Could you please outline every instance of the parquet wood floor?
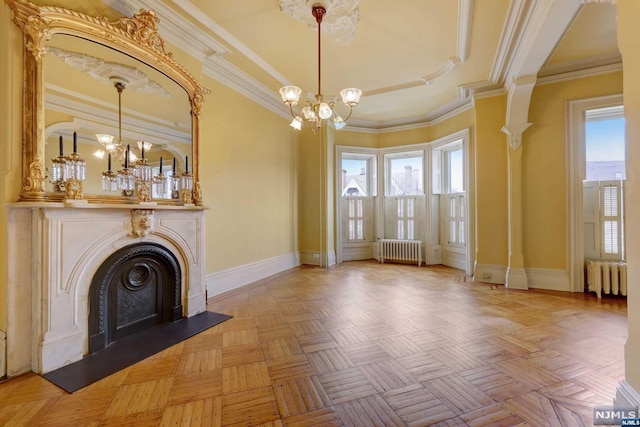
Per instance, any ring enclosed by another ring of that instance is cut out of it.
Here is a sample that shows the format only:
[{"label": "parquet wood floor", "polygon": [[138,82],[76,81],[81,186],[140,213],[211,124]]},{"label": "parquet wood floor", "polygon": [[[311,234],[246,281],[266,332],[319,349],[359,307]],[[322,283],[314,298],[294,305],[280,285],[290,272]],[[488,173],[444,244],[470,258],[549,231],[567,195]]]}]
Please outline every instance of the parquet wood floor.
[{"label": "parquet wood floor", "polygon": [[512,291],[499,286],[468,282],[461,272],[448,268],[354,262],[328,269],[302,267],[210,300],[209,310],[233,315],[234,318],[70,395],[34,373],[0,383],[0,426],[289,426],[567,426],[592,424],[592,408],[596,405],[612,405],[616,387],[624,377],[623,349],[627,332],[626,301],[616,298],[598,300],[594,295],[536,291]]}]

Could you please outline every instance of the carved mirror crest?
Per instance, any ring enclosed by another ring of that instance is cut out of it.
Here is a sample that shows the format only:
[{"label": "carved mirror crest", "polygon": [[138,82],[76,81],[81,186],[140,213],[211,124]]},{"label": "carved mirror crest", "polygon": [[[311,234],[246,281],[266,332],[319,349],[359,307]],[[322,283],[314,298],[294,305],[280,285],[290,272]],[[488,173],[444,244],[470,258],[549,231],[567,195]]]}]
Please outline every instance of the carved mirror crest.
[{"label": "carved mirror crest", "polygon": [[[202,205],[198,161],[199,113],[204,97],[209,91],[201,86],[188,71],[175,61],[156,30],[159,20],[153,11],[142,10],[131,18],[126,17],[111,21],[59,7],[38,6],[24,0],[6,0],[15,13],[14,21],[24,33],[23,144],[23,184],[19,201],[60,201],[69,197],[69,182],[55,181],[55,159],[69,152],[80,153],[86,169],[83,198],[95,203],[134,203],[152,200],[167,204]],[[189,176],[191,188],[188,193],[175,189],[167,182],[166,190],[154,190],[106,192],[101,182],[110,165],[116,174],[132,156],[139,158],[143,155],[153,177],[161,173]],[[118,143],[118,151],[111,145],[98,140],[100,135],[111,135]],[[130,146],[130,157],[126,156],[121,149]],[[104,153],[112,153],[112,161],[109,165]]]}]

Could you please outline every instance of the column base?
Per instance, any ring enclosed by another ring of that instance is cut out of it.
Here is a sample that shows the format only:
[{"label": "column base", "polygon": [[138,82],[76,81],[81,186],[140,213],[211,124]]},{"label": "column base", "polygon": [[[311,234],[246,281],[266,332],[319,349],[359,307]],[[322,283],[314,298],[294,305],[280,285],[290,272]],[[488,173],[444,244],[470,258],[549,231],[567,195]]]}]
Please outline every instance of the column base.
[{"label": "column base", "polygon": [[528,290],[528,280],[526,272],[524,269],[519,269],[508,267],[506,274],[505,287],[509,289],[513,289]]},{"label": "column base", "polygon": [[628,382],[622,381],[618,387],[616,391],[616,395],[614,399],[614,408],[624,408],[631,407],[640,408],[640,393],[633,388]]}]

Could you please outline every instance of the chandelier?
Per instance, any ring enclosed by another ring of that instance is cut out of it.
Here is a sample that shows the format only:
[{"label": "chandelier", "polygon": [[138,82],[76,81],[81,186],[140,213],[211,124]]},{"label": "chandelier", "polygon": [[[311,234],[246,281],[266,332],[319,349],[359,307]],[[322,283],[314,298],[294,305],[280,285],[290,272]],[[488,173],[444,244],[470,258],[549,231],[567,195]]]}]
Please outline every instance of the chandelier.
[{"label": "chandelier", "polygon": [[[118,138],[116,139],[113,135],[107,134],[96,134],[97,139],[103,148],[96,151],[94,155],[102,160],[108,152],[111,158],[120,159],[123,164],[125,163],[125,155],[128,150],[128,162],[136,162],[139,158],[124,145],[122,138],[122,93],[126,87],[128,80],[114,76],[108,78],[113,82],[118,94]],[[138,149],[142,152],[151,150],[152,143],[144,141],[137,141]]]},{"label": "chandelier", "polygon": [[314,132],[321,127],[324,120],[332,119],[334,125],[337,130],[342,129],[351,115],[353,107],[358,104],[362,91],[356,88],[347,88],[340,91],[342,101],[349,109],[348,116],[344,118],[337,114],[334,108],[336,102],[330,101],[328,102],[324,100],[324,96],[321,91],[321,25],[323,17],[326,13],[326,9],[324,5],[317,3],[312,6],[312,14],[315,18],[318,25],[318,91],[315,97],[315,103],[307,99],[300,115],[294,113],[293,106],[297,105],[299,99],[302,91],[299,87],[293,86],[284,86],[279,91],[284,103],[288,105],[293,119],[290,125],[297,130],[301,130],[303,123],[311,125]]}]

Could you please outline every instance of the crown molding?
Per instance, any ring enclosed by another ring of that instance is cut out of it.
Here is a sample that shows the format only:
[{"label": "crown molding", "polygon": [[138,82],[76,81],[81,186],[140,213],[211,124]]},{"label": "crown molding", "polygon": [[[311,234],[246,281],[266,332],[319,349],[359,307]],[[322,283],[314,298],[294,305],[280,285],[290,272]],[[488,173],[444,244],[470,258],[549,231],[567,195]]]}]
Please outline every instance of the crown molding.
[{"label": "crown molding", "polygon": [[[60,94],[47,93],[45,100],[45,108],[67,114],[84,122],[94,124],[93,128],[103,131],[105,127],[117,130],[119,125],[117,110],[119,106],[53,85],[45,84],[46,89]],[[175,123],[147,115],[143,115],[136,111],[123,108],[123,112],[129,115],[135,114],[138,118],[127,116],[122,116],[122,128],[124,133],[131,135],[145,136],[141,138],[157,144],[166,144],[172,141],[191,144],[191,133],[190,124],[182,124],[183,131],[176,129]]]},{"label": "crown molding", "polygon": [[600,66],[580,70],[544,76],[537,79],[537,84],[540,85],[550,84],[554,83],[599,75],[617,72],[621,72],[623,69],[622,62],[613,64]]},{"label": "crown molding", "polygon": [[603,54],[561,63],[543,66],[537,74],[539,78],[544,78],[559,75],[585,71],[601,67],[621,65],[622,63],[622,55],[618,52],[613,52],[611,53]]}]

